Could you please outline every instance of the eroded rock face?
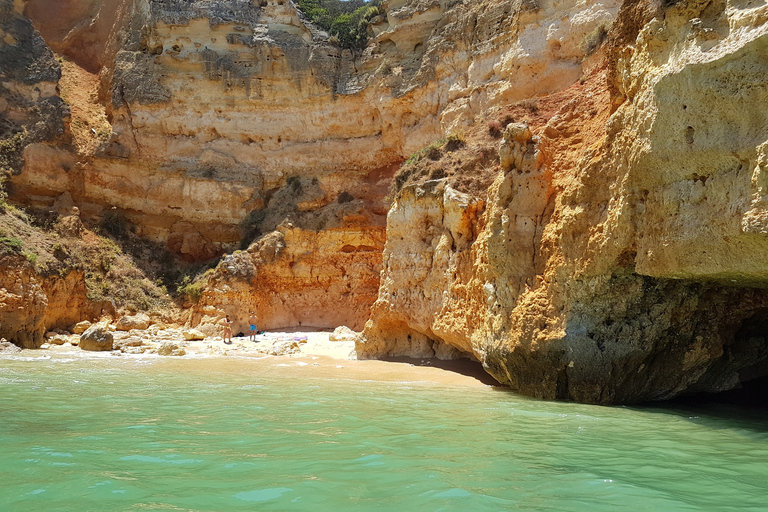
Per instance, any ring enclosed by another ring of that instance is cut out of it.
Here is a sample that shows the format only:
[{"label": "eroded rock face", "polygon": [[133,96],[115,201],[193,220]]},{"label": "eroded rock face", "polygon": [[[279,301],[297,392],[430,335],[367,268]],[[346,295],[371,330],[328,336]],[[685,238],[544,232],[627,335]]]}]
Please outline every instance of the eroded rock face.
[{"label": "eroded rock face", "polygon": [[[428,354],[434,345],[444,343],[477,357],[497,380],[529,395],[601,403],[622,403],[669,398],[686,392],[723,390],[768,372],[767,310],[761,181],[766,140],[764,60],[768,30],[765,5],[743,9],[729,3],[678,3],[664,12],[634,5],[623,12],[633,20],[618,20],[625,31],[633,25],[641,30],[614,47],[607,76],[619,82],[588,82],[581,93],[529,137],[522,126],[510,128],[499,152],[504,167],[490,191],[486,207],[475,219],[479,231],[462,255],[469,263],[445,274],[443,286],[404,277],[399,270],[417,261],[410,246],[388,237],[380,296],[357,348],[358,355],[398,354],[408,339],[412,352]],[[388,230],[414,230],[412,237],[437,245],[432,224],[413,220],[433,209],[439,220],[444,201],[440,194],[422,195],[424,201],[399,214],[400,197],[388,219]],[[402,191],[403,201],[411,201],[412,189]],[[528,143],[513,144],[517,134]]]},{"label": "eroded rock face", "polygon": [[332,327],[342,324],[361,329],[368,317],[370,305],[375,299],[379,284],[377,272],[381,264],[381,249],[384,244],[384,229],[377,227],[367,229],[338,227],[325,229],[318,232],[282,224],[277,230],[261,238],[246,250],[224,258],[208,281],[201,300],[192,307],[191,323],[208,335],[219,334],[218,322],[227,313],[234,320],[233,332],[248,332],[248,312],[257,308],[259,319],[259,328],[263,330],[294,325],[310,327]]},{"label": "eroded rock face", "polygon": [[43,336],[46,330],[43,321],[47,301],[47,297],[32,267],[26,263],[22,257],[16,256],[2,256],[0,260],[0,268],[16,270],[0,273],[0,336],[23,348],[38,348],[44,341]]},{"label": "eroded rock face", "polygon": [[[68,190],[84,218],[95,218],[114,206],[139,235],[161,242],[188,261],[207,260],[237,249],[244,235],[241,223],[255,215],[264,217],[259,234],[269,233],[285,221],[303,230],[301,236],[286,236],[287,254],[303,255],[289,260],[297,272],[266,268],[260,275],[278,274],[280,282],[253,289],[224,290],[222,299],[241,294],[233,305],[274,302],[265,318],[274,318],[274,326],[339,322],[361,329],[376,293],[356,291],[351,276],[374,289],[380,270],[368,252],[381,252],[388,181],[397,165],[415,151],[442,135],[465,128],[491,106],[563,88],[582,75],[582,39],[599,25],[609,23],[619,7],[615,0],[572,6],[547,2],[514,4],[499,0],[384,2],[385,13],[370,26],[375,38],[362,54],[329,45],[328,35],[309,24],[291,2],[231,0],[224,2],[109,1],[71,0],[47,12],[41,1],[29,0],[26,10],[56,50],[75,57],[87,70],[102,65],[102,92],[114,132],[93,155],[74,155],[68,149],[35,143],[26,147],[24,172],[14,179],[15,198],[46,207]],[[293,212],[320,212],[351,195],[364,213],[350,215],[341,229],[328,230],[299,223],[273,203],[290,202]],[[336,301],[354,311],[346,315],[321,309],[321,304]],[[220,300],[202,315],[204,323],[224,310]],[[341,286],[322,285],[324,276],[340,276]],[[309,262],[320,269],[317,277],[304,270]],[[267,290],[283,293],[281,301],[265,295]],[[296,192],[296,182],[314,193]],[[311,314],[304,317],[294,312],[307,309]],[[254,238],[248,233],[243,247]]]},{"label": "eroded rock face", "polygon": [[68,138],[67,123],[70,114],[68,105],[58,96],[56,89],[62,71],[50,49],[27,17],[23,16],[21,10],[23,3],[4,0],[0,4],[0,60],[3,64],[0,70],[0,139],[6,139],[15,134],[24,134],[23,143],[11,154],[2,154],[3,165],[18,173],[24,164],[20,154],[25,145],[31,142],[66,142]]}]

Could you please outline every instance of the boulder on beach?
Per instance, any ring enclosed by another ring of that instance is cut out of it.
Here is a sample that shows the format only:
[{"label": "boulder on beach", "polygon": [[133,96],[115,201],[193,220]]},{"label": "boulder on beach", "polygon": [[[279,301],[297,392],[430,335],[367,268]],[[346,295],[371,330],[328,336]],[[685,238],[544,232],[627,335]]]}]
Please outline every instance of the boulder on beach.
[{"label": "boulder on beach", "polygon": [[274,355],[278,356],[295,354],[300,352],[300,348],[298,340],[278,340],[273,344],[272,348],[267,352],[271,355]]},{"label": "boulder on beach", "polygon": [[49,343],[53,345],[62,345],[69,341],[69,339],[66,335],[57,334],[52,337],[48,339],[48,343]]},{"label": "boulder on beach", "polygon": [[0,340],[0,352],[8,353],[12,353],[21,352],[21,348],[3,339],[4,340]]},{"label": "boulder on beach", "polygon": [[339,326],[330,334],[329,339],[331,341],[356,341],[359,335],[360,334],[345,326]]},{"label": "boulder on beach", "polygon": [[186,352],[184,348],[173,342],[164,342],[157,350],[157,354],[163,356],[182,356],[186,354]]},{"label": "boulder on beach", "polygon": [[195,329],[183,329],[182,334],[186,340],[190,341],[203,340],[206,338],[206,335],[200,331]]},{"label": "boulder on beach", "polygon": [[86,330],[80,337],[79,345],[81,349],[91,351],[111,351],[113,348],[113,336],[108,327],[107,322],[101,322],[93,325]]},{"label": "boulder on beach", "polygon": [[115,326],[116,330],[121,331],[129,331],[134,329],[139,330],[144,330],[148,328],[150,324],[150,317],[144,313],[137,313],[139,314],[128,316],[124,316],[118,320]]},{"label": "boulder on beach", "polygon": [[85,320],[78,323],[73,327],[72,332],[75,334],[80,334],[84,333],[87,329],[91,327],[92,323],[89,321]]}]

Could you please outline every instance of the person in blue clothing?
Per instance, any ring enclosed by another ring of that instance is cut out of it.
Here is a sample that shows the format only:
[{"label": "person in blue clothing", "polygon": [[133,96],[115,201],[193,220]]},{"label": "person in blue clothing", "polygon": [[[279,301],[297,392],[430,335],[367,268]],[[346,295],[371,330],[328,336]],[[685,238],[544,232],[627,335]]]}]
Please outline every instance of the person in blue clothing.
[{"label": "person in blue clothing", "polygon": [[249,327],[250,341],[256,342],[256,336],[258,332],[257,324],[258,318],[254,310],[251,310],[249,318]]}]

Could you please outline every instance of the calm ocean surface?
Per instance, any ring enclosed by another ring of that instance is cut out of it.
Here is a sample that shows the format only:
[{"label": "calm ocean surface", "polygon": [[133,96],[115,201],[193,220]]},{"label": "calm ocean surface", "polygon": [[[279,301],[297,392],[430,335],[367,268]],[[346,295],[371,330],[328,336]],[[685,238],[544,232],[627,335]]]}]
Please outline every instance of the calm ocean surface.
[{"label": "calm ocean surface", "polygon": [[450,386],[432,383],[359,382],[336,377],[296,379],[286,367],[284,378],[264,377],[246,372],[224,373],[206,369],[203,362],[165,364],[165,358],[142,362],[123,358],[78,359],[2,357],[0,367],[0,511],[238,510],[335,511],[768,511],[768,413],[731,406],[642,408],[600,407],[530,400],[497,388]]}]

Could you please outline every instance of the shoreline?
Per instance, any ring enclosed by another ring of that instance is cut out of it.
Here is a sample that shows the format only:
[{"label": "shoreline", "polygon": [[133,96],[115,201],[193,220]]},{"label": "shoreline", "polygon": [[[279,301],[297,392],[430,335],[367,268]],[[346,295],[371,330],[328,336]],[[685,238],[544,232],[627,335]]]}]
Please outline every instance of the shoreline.
[{"label": "shoreline", "polygon": [[[63,335],[54,343],[45,343],[40,349],[25,349],[18,352],[0,352],[0,359],[21,357],[48,360],[52,358],[71,357],[83,360],[94,359],[115,361],[154,362],[150,367],[182,371],[208,371],[228,373],[251,373],[278,378],[305,378],[342,379],[360,382],[370,381],[391,382],[420,382],[465,387],[499,386],[482,368],[480,363],[468,360],[445,361],[434,359],[389,358],[385,360],[358,360],[354,352],[355,344],[353,340],[331,341],[329,331],[314,331],[284,330],[264,333],[257,336],[257,342],[250,342],[247,336],[232,338],[232,345],[226,345],[221,337],[216,336],[198,340],[184,340],[180,329],[164,329],[156,331],[113,331],[115,351],[86,351],[73,344],[80,335],[65,336],[69,341],[61,343]],[[164,345],[176,346],[182,353],[162,355],[158,353]],[[285,349],[285,353],[271,354],[275,347]]]}]

